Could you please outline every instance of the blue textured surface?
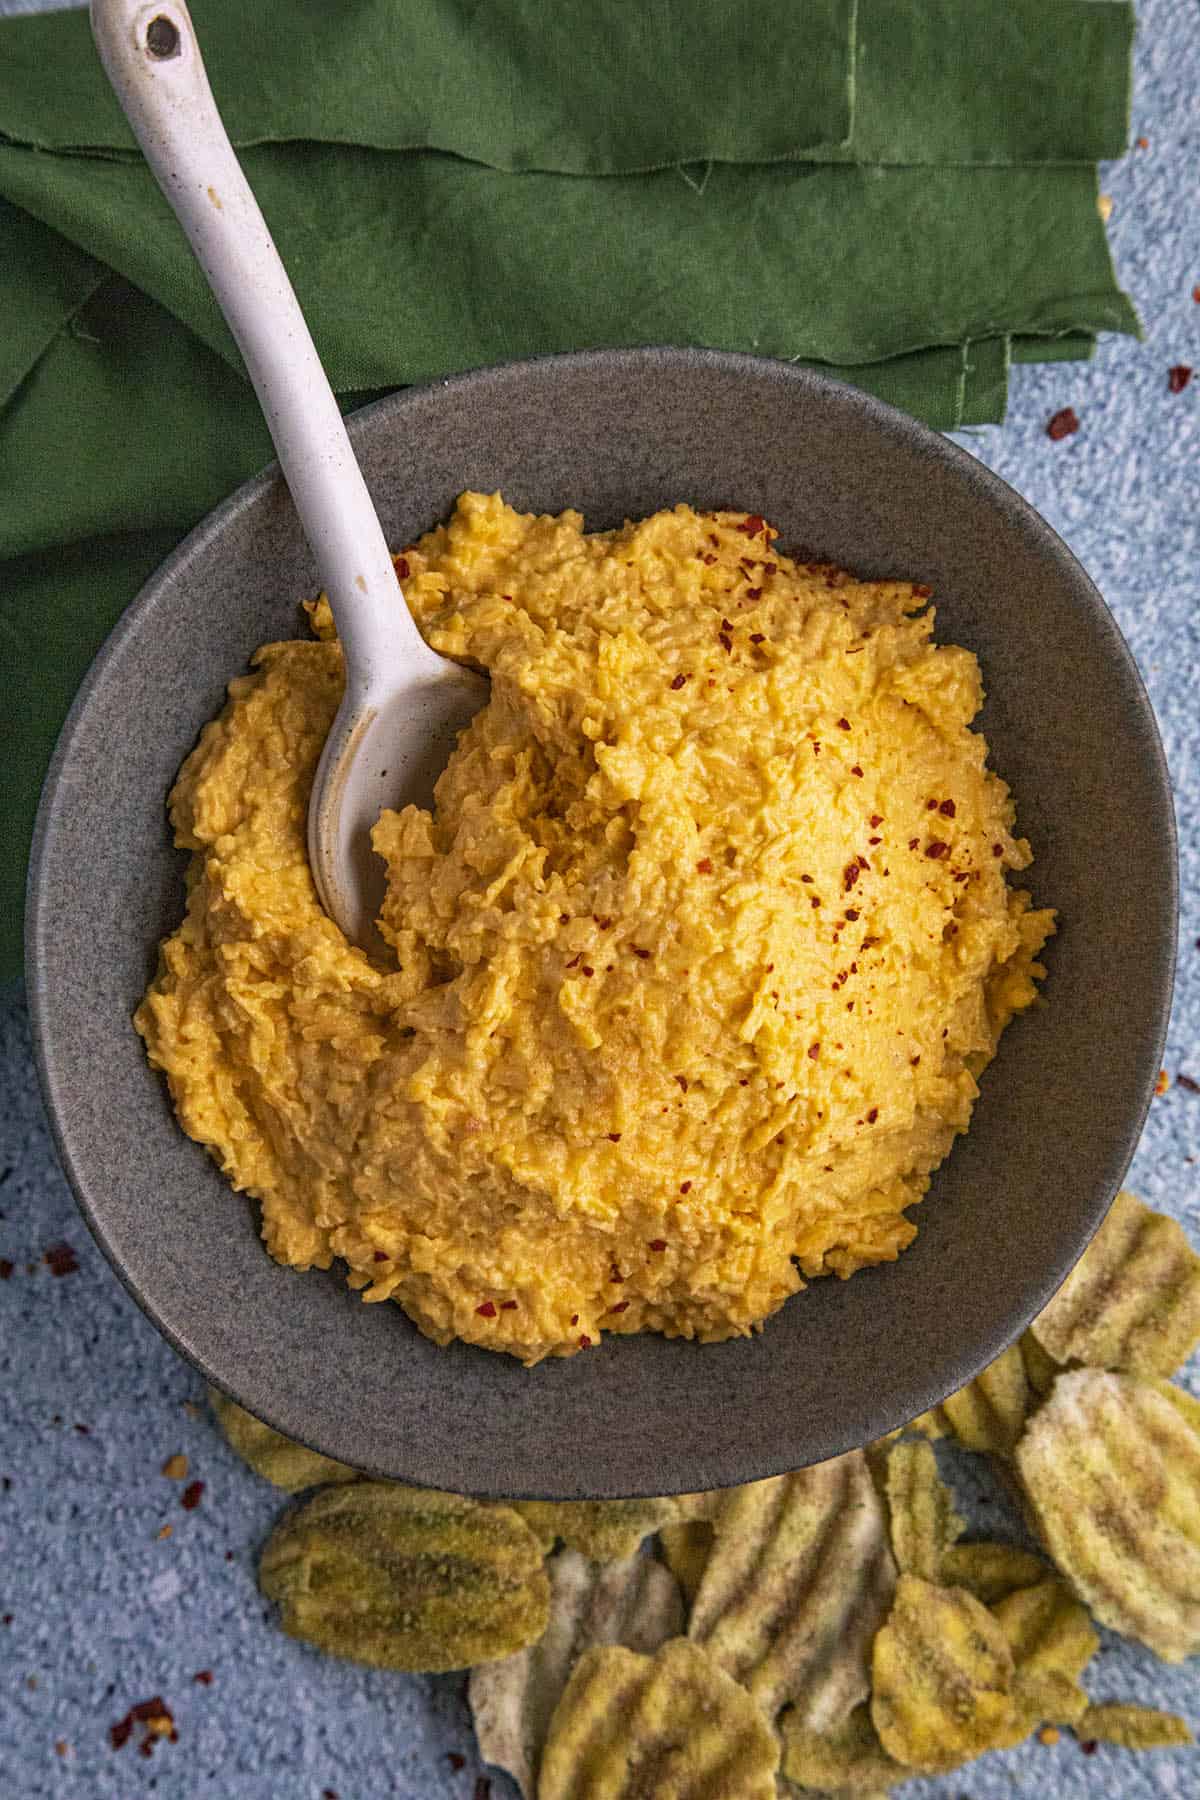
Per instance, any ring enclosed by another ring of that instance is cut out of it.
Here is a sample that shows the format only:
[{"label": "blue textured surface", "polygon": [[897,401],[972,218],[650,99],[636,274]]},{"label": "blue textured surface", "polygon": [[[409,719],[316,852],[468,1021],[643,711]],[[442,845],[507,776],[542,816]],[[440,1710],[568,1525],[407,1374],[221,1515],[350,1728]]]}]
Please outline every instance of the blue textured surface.
[{"label": "blue textured surface", "polygon": [[[0,1795],[126,1799],[150,1791],[167,1800],[319,1800],[327,1788],[344,1800],[472,1800],[478,1772],[460,1680],[392,1677],[324,1659],[281,1637],[254,1589],[253,1559],[282,1499],[242,1468],[210,1426],[199,1383],[134,1308],[87,1237],[53,1157],[31,1067],[23,997],[13,988],[0,995],[0,1255],[16,1264],[0,1295]],[[1110,230],[1119,272],[1145,320],[1146,342],[1106,341],[1091,364],[1015,370],[1008,424],[961,440],[1030,499],[1071,545],[1106,595],[1140,663],[1160,719],[1176,791],[1182,859],[1181,961],[1166,1067],[1200,1077],[1200,554],[1196,494],[1200,439],[1200,377],[1181,395],[1168,394],[1167,368],[1200,361],[1199,279],[1200,51],[1194,9],[1180,0],[1144,0],[1133,127],[1150,141],[1103,178],[1116,203]],[[1067,1733],[1060,1743],[993,1755],[953,1776],[905,1785],[906,1800],[990,1800],[991,1796],[1105,1800],[1200,1796],[1200,1750],[1135,1755],[1103,1746],[1088,1760]],[[1147,1200],[1182,1219],[1200,1245],[1200,1096],[1174,1085],[1155,1102],[1129,1181]],[[1097,1699],[1130,1698],[1184,1712],[1200,1735],[1200,1662],[1173,1669],[1109,1634],[1087,1680]],[[176,1714],[179,1737],[143,1762],[132,1743],[114,1753],[106,1731],[133,1704],[159,1693]],[[953,1470],[977,1523],[997,1519],[999,1503],[975,1459],[962,1456]],[[160,1465],[181,1450],[206,1489],[191,1513]],[[46,1247],[65,1238],[78,1251],[79,1271],[56,1279],[41,1260]],[[1048,415],[1069,404],[1079,413],[1080,433],[1056,444],[1044,435]],[[1121,845],[1097,845],[1097,881]],[[1087,1069],[1080,1068],[1078,1105],[1088,1106]],[[212,1670],[211,1687],[193,1682],[197,1670]],[[1184,1377],[1200,1393],[1200,1365]],[[495,1800],[514,1791],[494,1777]],[[455,1773],[446,1753],[468,1758]]]}]

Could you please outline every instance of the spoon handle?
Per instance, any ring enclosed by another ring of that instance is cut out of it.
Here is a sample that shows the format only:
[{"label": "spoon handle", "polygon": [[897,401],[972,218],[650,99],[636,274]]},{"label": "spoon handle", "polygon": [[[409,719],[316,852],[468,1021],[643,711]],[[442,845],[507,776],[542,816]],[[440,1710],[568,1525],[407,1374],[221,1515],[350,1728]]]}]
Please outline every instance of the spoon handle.
[{"label": "spoon handle", "polygon": [[185,233],[235,339],[263,410],[290,491],[328,594],[345,655],[349,696],[361,702],[376,680],[394,683],[404,670],[440,662],[425,646],[404,604],[386,542],[337,405],[281,259],[229,140],[212,95],[189,12],[181,0],[91,0],[91,26],[104,68],[150,166]]}]

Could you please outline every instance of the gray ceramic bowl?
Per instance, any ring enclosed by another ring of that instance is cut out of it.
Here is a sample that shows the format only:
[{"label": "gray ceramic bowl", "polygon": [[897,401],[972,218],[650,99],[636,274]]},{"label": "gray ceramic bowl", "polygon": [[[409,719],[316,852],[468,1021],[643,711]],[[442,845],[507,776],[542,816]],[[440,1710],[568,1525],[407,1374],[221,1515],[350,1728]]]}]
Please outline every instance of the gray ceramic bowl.
[{"label": "gray ceramic bowl", "polygon": [[1061,910],[1043,1005],[1007,1031],[974,1116],[919,1211],[920,1236],[896,1265],[811,1285],[751,1340],[706,1347],[644,1335],[532,1370],[475,1348],[432,1346],[395,1307],[364,1307],[337,1272],[299,1275],[276,1266],[259,1243],[255,1210],[180,1130],[129,1022],[164,934],[181,914],[183,858],[171,849],[163,802],[181,761],[258,643],[298,633],[297,601],[316,590],[314,566],[282,481],[272,472],[246,485],[192,534],[133,603],[93,666],[64,729],[42,801],[29,890],[28,970],[42,1080],[62,1160],[94,1233],[132,1295],[203,1375],[283,1432],[380,1475],[487,1495],[608,1496],[697,1489],[757,1478],[831,1456],[898,1425],[958,1387],[1003,1349],[1056,1288],[1100,1220],[1127,1167],[1154,1087],[1170,997],[1176,902],[1173,814],[1156,726],[1131,656],[1096,590],[1060,541],[1017,495],[952,444],[859,392],[776,362],[695,350],[586,353],[511,365],[393,396],[357,414],[350,429],[391,542],[405,543],[447,514],[461,488],[499,490],[520,509],[580,508],[597,528],[680,501],[763,512],[782,529],[781,547],[806,545],[864,575],[915,577],[936,589],[939,635],[979,653],[989,695],[983,725],[1034,849],[1036,898]]}]

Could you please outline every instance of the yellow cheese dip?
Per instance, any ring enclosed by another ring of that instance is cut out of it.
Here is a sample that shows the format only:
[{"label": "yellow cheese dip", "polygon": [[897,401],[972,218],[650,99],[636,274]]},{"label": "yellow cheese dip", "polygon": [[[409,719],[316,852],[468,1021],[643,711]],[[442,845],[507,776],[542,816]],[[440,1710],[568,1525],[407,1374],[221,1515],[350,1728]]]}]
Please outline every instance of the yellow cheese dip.
[{"label": "yellow cheese dip", "polygon": [[616,531],[585,536],[580,515],[521,516],[495,496],[463,495],[452,518],[396,560],[410,606],[430,644],[491,674],[491,699],[465,733],[437,788],[435,811],[383,812],[373,839],[389,870],[382,928],[395,962],[377,969],[320,910],[306,858],[309,785],[343,685],[327,602],[309,607],[317,639],[266,645],[184,765],[170,801],[177,844],[192,852],[187,913],[135,1018],[153,1065],[165,1071],[181,1124],[259,1204],[270,1254],[297,1269],[343,1261],[365,1300],[394,1299],[438,1343],[457,1337],[534,1362],[599,1344],[603,1332],[652,1330],[710,1341],[751,1332],[812,1276],[893,1260],[916,1234],[907,1214],[970,1117],[978,1081],[1008,1020],[1035,999],[1036,957],[1054,922],[1005,879],[1031,862],[1007,792],[970,723],[982,700],[977,660],[963,648],[935,645],[927,591],[905,582],[858,582],[827,565],[793,563],[759,517],[676,508]]}]

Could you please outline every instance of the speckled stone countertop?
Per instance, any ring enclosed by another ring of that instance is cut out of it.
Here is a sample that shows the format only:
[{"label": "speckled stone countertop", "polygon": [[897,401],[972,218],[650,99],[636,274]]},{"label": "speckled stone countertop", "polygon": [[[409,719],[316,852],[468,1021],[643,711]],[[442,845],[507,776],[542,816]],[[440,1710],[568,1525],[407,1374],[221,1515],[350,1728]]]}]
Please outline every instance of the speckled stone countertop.
[{"label": "speckled stone countertop", "polygon": [[[152,1791],[163,1800],[380,1800],[474,1800],[479,1776],[461,1678],[394,1677],[326,1659],[281,1636],[255,1589],[254,1558],[283,1498],[240,1466],[211,1427],[200,1382],[139,1313],[90,1241],[54,1159],[31,1063],[23,994],[0,989],[0,1256],[14,1265],[0,1299],[0,1796],[127,1800]],[[1200,1246],[1200,1095],[1176,1083],[1180,1070],[1200,1078],[1200,376],[1180,395],[1168,392],[1168,367],[1200,363],[1200,111],[1200,38],[1195,10],[1181,0],[1143,0],[1133,130],[1146,141],[1103,179],[1115,202],[1110,232],[1120,275],[1145,320],[1146,341],[1105,340],[1092,363],[1014,370],[1009,422],[961,440],[1038,507],[1091,571],[1133,647],[1158,713],[1175,787],[1182,855],[1181,958],[1166,1065],[1173,1084],[1155,1101],[1128,1185],[1184,1222]],[[1061,1741],[990,1756],[952,1776],[906,1784],[905,1800],[1137,1800],[1154,1795],[1200,1797],[1200,1749],[1137,1755],[1104,1746],[1087,1759],[1068,1732]],[[1172,1669],[1108,1632],[1087,1681],[1095,1698],[1131,1698],[1184,1713],[1200,1736],[1200,1661]],[[133,1705],[158,1694],[174,1712],[179,1736],[142,1760],[135,1739],[114,1752],[108,1730]],[[953,1463],[972,1520],[985,1525],[1001,1503],[970,1456]],[[191,1511],[160,1467],[179,1451],[204,1491]],[[1079,433],[1057,443],[1045,436],[1047,417],[1069,404],[1079,414]],[[56,1277],[43,1254],[60,1241],[74,1248],[78,1268]],[[515,1789],[493,1774],[492,1800],[508,1800]],[[1120,846],[1097,846],[1097,879]],[[1079,1070],[1079,1106],[1088,1105],[1087,1069]],[[1183,1378],[1200,1393],[1197,1359]]]}]

